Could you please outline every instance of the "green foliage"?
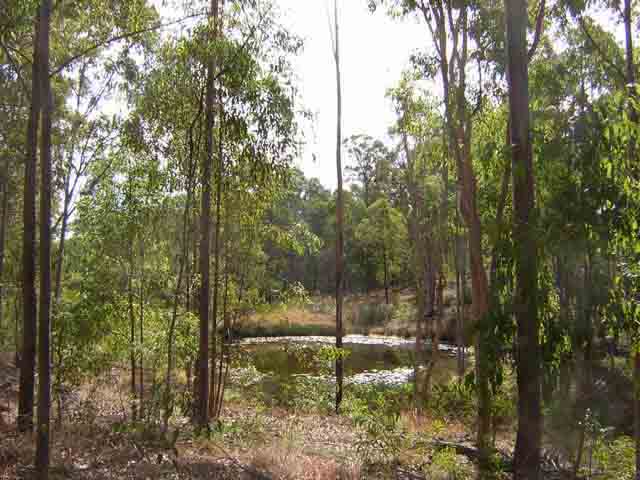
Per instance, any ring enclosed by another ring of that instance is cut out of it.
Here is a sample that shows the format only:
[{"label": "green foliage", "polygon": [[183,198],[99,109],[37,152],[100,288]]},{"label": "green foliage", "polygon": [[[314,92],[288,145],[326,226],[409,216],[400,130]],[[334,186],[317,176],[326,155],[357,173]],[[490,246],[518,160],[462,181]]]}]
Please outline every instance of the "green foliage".
[{"label": "green foliage", "polygon": [[601,473],[599,477],[608,480],[630,480],[634,478],[635,474],[635,445],[632,438],[623,436],[612,440],[601,439],[596,444],[594,448],[593,457],[595,463]]},{"label": "green foliage", "polygon": [[427,409],[436,417],[447,419],[461,420],[467,422],[471,422],[475,417],[477,406],[477,399],[474,387],[468,382],[462,382],[455,379],[446,384],[434,384],[429,395]]},{"label": "green foliage", "polygon": [[401,248],[407,238],[407,228],[405,219],[397,209],[393,208],[388,200],[381,198],[368,207],[364,218],[356,228],[355,237],[367,254],[375,259],[377,281],[383,281],[386,267],[390,282],[400,272],[406,259],[403,255],[407,252]]},{"label": "green foliage", "polygon": [[427,473],[429,477],[435,480],[463,480],[472,478],[473,474],[473,470],[470,464],[465,459],[460,457],[453,448],[444,448],[437,451],[432,458],[431,463],[427,469]]}]

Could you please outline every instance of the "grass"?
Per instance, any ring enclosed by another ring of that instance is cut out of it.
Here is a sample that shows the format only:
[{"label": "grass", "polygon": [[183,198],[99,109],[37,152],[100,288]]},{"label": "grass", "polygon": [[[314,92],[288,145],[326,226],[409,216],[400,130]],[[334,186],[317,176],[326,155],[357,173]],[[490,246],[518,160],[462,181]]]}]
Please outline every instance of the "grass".
[{"label": "grass", "polygon": [[294,306],[289,308],[277,307],[267,312],[254,314],[247,321],[240,323],[234,327],[233,332],[235,338],[269,337],[290,336],[329,336],[335,334],[335,317],[325,313],[310,311],[301,307]]},{"label": "grass", "polygon": [[[235,326],[233,332],[235,338],[294,336],[335,336],[335,303],[332,297],[313,297],[308,304],[282,305],[272,306],[257,312]],[[414,291],[393,291],[391,304],[385,304],[384,292],[377,291],[367,295],[353,295],[346,297],[344,305],[344,334],[382,335],[409,338],[415,336],[417,308]],[[445,293],[445,312],[440,324],[441,339],[455,341],[455,295],[448,289]],[[467,307],[467,316],[471,309]]]}]

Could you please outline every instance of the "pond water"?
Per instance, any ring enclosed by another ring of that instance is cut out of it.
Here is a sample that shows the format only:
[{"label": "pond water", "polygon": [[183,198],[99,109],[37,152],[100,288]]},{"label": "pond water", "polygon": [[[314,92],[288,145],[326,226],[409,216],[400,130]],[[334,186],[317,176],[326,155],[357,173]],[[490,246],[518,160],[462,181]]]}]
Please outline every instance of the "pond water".
[{"label": "pond water", "polygon": [[[267,383],[290,383],[293,377],[308,376],[331,379],[333,375],[333,363],[321,354],[323,347],[335,345],[335,337],[277,337],[245,339],[239,344],[241,363],[245,366],[252,366],[263,375]],[[415,341],[396,337],[383,337],[347,335],[343,341],[347,356],[344,362],[346,383],[368,384],[372,383],[393,384],[402,384],[412,381],[415,352]],[[435,382],[446,382],[456,374],[455,346],[440,345],[441,355],[433,374]]]}]

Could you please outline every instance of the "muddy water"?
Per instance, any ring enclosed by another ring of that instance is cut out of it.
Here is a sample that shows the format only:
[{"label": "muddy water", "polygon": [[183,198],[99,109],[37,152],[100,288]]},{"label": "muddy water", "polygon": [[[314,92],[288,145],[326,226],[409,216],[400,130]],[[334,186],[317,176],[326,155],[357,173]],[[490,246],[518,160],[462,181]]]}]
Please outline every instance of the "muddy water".
[{"label": "muddy water", "polygon": [[[330,378],[332,369],[331,362],[322,359],[321,347],[335,344],[335,337],[275,337],[246,339],[239,346],[245,364],[250,364],[259,372],[274,381],[288,383],[293,377],[304,375]],[[375,383],[390,384],[400,384],[412,381],[415,354],[414,341],[397,337],[388,337],[349,335],[343,338],[344,347],[348,354],[345,360],[345,382],[364,384]],[[455,348],[449,345],[440,345],[441,355],[433,375],[436,382],[446,382],[456,374]]]}]

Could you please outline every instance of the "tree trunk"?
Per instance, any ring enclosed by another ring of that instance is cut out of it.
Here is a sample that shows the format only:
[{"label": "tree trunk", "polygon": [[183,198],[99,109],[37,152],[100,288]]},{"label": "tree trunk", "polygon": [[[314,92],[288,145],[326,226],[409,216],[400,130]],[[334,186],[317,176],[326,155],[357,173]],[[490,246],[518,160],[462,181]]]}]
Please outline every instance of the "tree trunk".
[{"label": "tree trunk", "polygon": [[[336,349],[342,349],[343,344],[342,340],[343,330],[342,319],[343,297],[343,272],[344,264],[343,251],[344,239],[343,226],[344,210],[343,187],[341,153],[342,135],[341,129],[342,113],[342,102],[339,41],[339,26],[337,0],[334,0],[334,53],[336,72],[337,111],[336,150],[337,186],[336,217],[336,277],[335,281],[336,299]],[[343,394],[343,358],[339,355],[336,361],[336,394],[335,409],[338,414]]]},{"label": "tree trunk", "polygon": [[466,370],[465,363],[465,353],[466,343],[464,337],[465,302],[466,282],[466,255],[464,230],[461,228],[459,210],[459,192],[456,193],[457,202],[456,215],[455,258],[456,280],[456,330],[457,352],[457,365],[459,378],[462,379]]},{"label": "tree trunk", "polygon": [[136,379],[136,340],[135,323],[134,300],[133,283],[134,261],[132,239],[129,239],[129,264],[127,278],[128,310],[130,329],[130,385],[132,400],[132,419],[135,421],[137,417],[137,409],[136,400],[137,396]]},{"label": "tree trunk", "polygon": [[[443,14],[439,16],[440,20],[438,26],[439,40],[439,51],[443,52],[440,64],[443,82],[446,121],[449,134],[449,148],[455,156],[460,192],[460,202],[461,212],[468,230],[474,321],[479,323],[485,318],[488,311],[489,297],[487,276],[483,265],[482,248],[482,234],[476,199],[476,180],[471,157],[471,120],[468,115],[465,97],[468,31],[467,7],[465,4],[459,11],[462,36],[458,54],[457,68],[459,78],[453,88],[450,83],[451,72],[446,53],[447,49],[445,20]],[[483,472],[487,464],[491,441],[491,406],[490,389],[488,383],[486,350],[483,344],[485,338],[481,330],[476,343],[476,366],[478,390],[478,420],[477,443],[481,456],[480,468]],[[447,4],[448,17],[452,18],[452,4]],[[453,108],[452,89],[455,88],[455,113]]]},{"label": "tree trunk", "polygon": [[[188,132],[189,146],[189,159],[187,167],[187,192],[183,216],[182,245],[182,250],[179,261],[178,275],[174,295],[174,299],[171,319],[169,327],[167,346],[167,369],[164,404],[165,412],[163,420],[163,425],[165,432],[168,430],[168,422],[173,412],[172,387],[173,380],[174,360],[175,329],[177,320],[178,309],[180,304],[180,294],[186,269],[187,284],[186,299],[186,310],[189,311],[189,289],[188,285],[190,281],[189,264],[189,222],[191,206],[193,195],[193,186],[194,180],[193,169],[195,164],[194,159],[193,128],[201,111],[200,111],[192,123]],[[187,388],[190,388],[190,368],[187,374]]]},{"label": "tree trunk", "polygon": [[516,289],[514,303],[517,327],[518,430],[514,458],[516,479],[538,479],[540,475],[541,426],[540,395],[541,377],[540,373],[539,330],[539,321],[537,313],[537,256],[533,225],[534,193],[534,182],[531,149],[529,139],[529,115],[528,64],[526,38],[528,17],[526,0],[505,0],[507,29],[506,37],[508,69],[512,159],[515,262]]},{"label": "tree trunk", "polygon": [[1,174],[0,187],[2,190],[2,197],[0,201],[1,205],[0,210],[0,330],[1,332],[4,319],[4,295],[5,291],[4,284],[4,268],[6,235],[6,231],[8,227],[8,205],[9,195],[8,191],[9,181],[9,158],[5,156]]},{"label": "tree trunk", "polygon": [[[215,219],[214,258],[214,280],[213,285],[212,332],[214,345],[217,340],[219,286],[220,258],[221,209],[224,167],[224,163],[222,147],[222,119],[223,115],[221,102],[219,102],[219,124],[218,128],[219,134],[218,147],[218,169],[216,177]],[[215,350],[211,360],[212,369],[211,372],[209,406],[209,415],[217,420],[220,413],[217,408],[219,403],[218,395],[221,390],[222,377],[221,373],[226,352],[226,340],[228,325],[224,318],[223,320],[224,324],[221,340],[221,350],[218,359]],[[219,373],[216,381],[216,362],[219,362]]]},{"label": "tree trunk", "polygon": [[[206,153],[203,159],[201,184],[202,188],[200,231],[201,239],[199,249],[200,255],[199,259],[200,285],[199,310],[200,322],[199,350],[197,378],[198,389],[196,403],[196,416],[197,422],[201,428],[207,426],[209,422],[208,398],[209,392],[209,327],[210,287],[210,247],[211,185],[212,167],[214,159],[213,131],[214,125],[214,87],[215,65],[213,56],[208,59],[205,107]],[[211,9],[209,13],[209,40],[214,41],[218,10],[218,0],[211,0]]]},{"label": "tree trunk", "polygon": [[39,15],[36,23],[34,37],[34,49],[32,67],[32,82],[31,103],[26,138],[26,149],[23,206],[23,252],[22,281],[23,303],[22,357],[20,368],[20,381],[18,415],[17,422],[19,431],[25,432],[33,428],[34,389],[35,369],[37,310],[37,299],[35,286],[36,276],[35,256],[36,252],[36,212],[35,207],[36,193],[37,145],[41,106],[41,67],[39,38],[40,40],[40,20]]},{"label": "tree trunk", "polygon": [[65,180],[65,190],[64,194],[62,218],[58,253],[56,261],[55,276],[55,299],[54,306],[57,311],[59,307],[62,291],[62,273],[64,260],[66,236],[68,227],[69,213],[71,198],[71,194],[69,190],[69,176]]},{"label": "tree trunk", "polygon": [[144,355],[143,351],[144,341],[144,302],[145,304],[144,294],[144,239],[141,239],[140,254],[140,268],[139,291],[139,306],[140,310],[139,319],[139,346],[140,350],[139,369],[139,413],[142,421],[144,418],[144,399],[145,401],[144,392]]},{"label": "tree trunk", "polygon": [[41,141],[40,145],[41,167],[40,211],[40,286],[38,352],[39,385],[38,390],[38,422],[35,465],[38,478],[45,480],[49,479],[50,448],[49,450],[51,382],[50,347],[51,279],[51,188],[52,172],[51,131],[53,108],[53,101],[49,73],[49,41],[51,0],[43,0],[40,9],[40,23],[39,42],[40,46],[41,98],[43,102]]},{"label": "tree trunk", "polygon": [[388,268],[387,253],[386,246],[383,253],[384,273],[384,281],[385,295],[385,299],[386,305],[390,305],[389,291]]}]

